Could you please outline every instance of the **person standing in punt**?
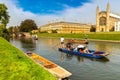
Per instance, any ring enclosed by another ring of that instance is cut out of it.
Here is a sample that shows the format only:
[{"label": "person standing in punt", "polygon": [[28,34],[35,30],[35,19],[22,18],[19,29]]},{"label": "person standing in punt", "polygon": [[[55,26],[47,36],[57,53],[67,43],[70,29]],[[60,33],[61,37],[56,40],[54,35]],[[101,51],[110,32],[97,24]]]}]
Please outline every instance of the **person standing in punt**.
[{"label": "person standing in punt", "polygon": [[64,48],[64,39],[63,35],[60,39],[61,47],[62,48]]}]

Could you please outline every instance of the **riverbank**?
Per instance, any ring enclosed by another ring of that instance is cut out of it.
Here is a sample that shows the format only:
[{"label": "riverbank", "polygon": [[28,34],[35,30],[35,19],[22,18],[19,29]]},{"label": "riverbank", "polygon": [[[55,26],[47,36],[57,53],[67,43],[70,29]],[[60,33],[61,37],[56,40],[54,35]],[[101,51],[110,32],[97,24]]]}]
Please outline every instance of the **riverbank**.
[{"label": "riverbank", "polygon": [[86,37],[90,40],[93,40],[98,41],[96,40],[101,41],[99,40],[104,41],[110,41],[114,42],[112,41],[119,42],[120,38],[119,35],[120,37],[120,33],[118,32],[119,33],[113,32],[109,32],[108,33],[106,32],[101,33],[103,32],[99,33],[101,32],[98,33],[94,33],[90,32],[92,33],[87,33],[73,34],[64,34],[50,33],[39,33],[38,36],[41,37],[52,37],[61,38],[59,37],[64,36],[64,38],[74,38],[81,39],[85,39],[86,34],[88,36]]},{"label": "riverbank", "polygon": [[8,42],[4,39],[0,37],[0,80],[57,80],[54,75],[53,75],[47,71],[42,67],[35,63],[30,59],[25,56],[27,55],[24,55],[24,53],[15,47],[13,46]]}]

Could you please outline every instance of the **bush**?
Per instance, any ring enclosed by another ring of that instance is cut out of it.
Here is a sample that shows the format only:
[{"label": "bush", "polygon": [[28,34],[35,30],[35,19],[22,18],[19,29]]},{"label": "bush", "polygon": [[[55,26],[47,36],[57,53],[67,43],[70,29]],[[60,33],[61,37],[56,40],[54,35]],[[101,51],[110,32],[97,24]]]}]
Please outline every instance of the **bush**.
[{"label": "bush", "polygon": [[7,29],[4,29],[0,30],[0,36],[7,40],[8,42],[10,39],[10,35]]}]

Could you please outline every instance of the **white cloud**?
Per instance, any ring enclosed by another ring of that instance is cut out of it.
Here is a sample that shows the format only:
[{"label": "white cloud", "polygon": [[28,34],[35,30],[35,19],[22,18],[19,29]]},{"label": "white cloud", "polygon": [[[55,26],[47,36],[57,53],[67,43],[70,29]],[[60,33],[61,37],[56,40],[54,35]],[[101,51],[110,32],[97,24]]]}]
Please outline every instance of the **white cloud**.
[{"label": "white cloud", "polygon": [[72,22],[90,23],[95,24],[96,12],[96,6],[98,5],[100,8],[100,10],[106,10],[106,6],[108,2],[109,1],[109,2],[111,6],[111,11],[116,13],[120,13],[120,9],[119,6],[120,8],[119,2],[120,4],[120,0],[94,0],[90,0],[93,2],[89,3],[86,3],[82,5],[84,6],[80,6],[76,8],[74,8],[70,7],[64,4],[64,6],[67,6],[65,10],[57,12],[56,13],[58,14],[43,14],[45,15],[41,14],[43,15],[39,14],[35,14],[31,12],[27,11],[25,11],[20,7],[19,6],[17,2],[17,0],[16,1],[14,0],[0,0],[0,3],[4,3],[8,8],[8,10],[10,17],[10,21],[8,25],[9,26],[13,26],[20,25],[21,21],[25,20],[26,19],[33,19],[39,27],[40,26],[46,24],[50,21],[50,22],[55,21],[56,21],[57,18],[58,21],[62,21],[64,19],[65,21]]}]

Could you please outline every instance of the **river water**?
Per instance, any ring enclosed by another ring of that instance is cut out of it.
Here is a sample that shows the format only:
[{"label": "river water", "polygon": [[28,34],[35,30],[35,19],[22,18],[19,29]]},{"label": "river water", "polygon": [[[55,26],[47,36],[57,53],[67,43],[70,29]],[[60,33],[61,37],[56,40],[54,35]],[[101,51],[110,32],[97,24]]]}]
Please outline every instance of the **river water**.
[{"label": "river water", "polygon": [[60,39],[58,38],[40,38],[37,40],[28,39],[22,38],[24,39],[14,39],[9,42],[21,50],[25,52],[28,51],[32,51],[48,59],[64,68],[72,73],[72,76],[69,77],[69,80],[119,80],[120,78],[120,43],[101,42],[89,42],[88,47],[90,49],[92,49],[102,51],[108,52],[111,54],[106,57],[108,58],[102,59],[94,59],[86,58],[78,56],[73,55],[69,55],[65,53],[62,53],[58,51],[58,47],[60,46]]}]

